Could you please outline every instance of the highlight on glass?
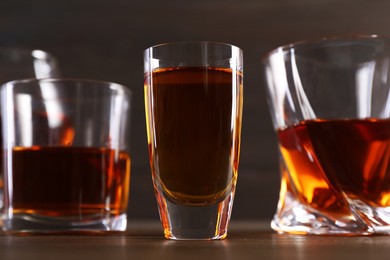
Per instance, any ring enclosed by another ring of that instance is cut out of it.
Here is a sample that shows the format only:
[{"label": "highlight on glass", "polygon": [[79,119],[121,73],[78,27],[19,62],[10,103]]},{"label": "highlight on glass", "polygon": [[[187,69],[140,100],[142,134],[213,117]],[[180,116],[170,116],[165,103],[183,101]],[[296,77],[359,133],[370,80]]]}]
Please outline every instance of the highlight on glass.
[{"label": "highlight on glass", "polygon": [[[0,47],[0,86],[9,81],[31,78],[43,78],[56,77],[60,76],[60,72],[57,60],[54,56],[46,51],[37,49],[30,49],[15,47]],[[0,227],[2,224],[2,215],[4,198],[3,200],[4,191],[3,193],[4,185],[2,163],[3,157],[0,155]],[[1,120],[0,122],[0,137],[1,135]],[[0,140],[0,147],[2,147],[1,142],[1,137]]]}]

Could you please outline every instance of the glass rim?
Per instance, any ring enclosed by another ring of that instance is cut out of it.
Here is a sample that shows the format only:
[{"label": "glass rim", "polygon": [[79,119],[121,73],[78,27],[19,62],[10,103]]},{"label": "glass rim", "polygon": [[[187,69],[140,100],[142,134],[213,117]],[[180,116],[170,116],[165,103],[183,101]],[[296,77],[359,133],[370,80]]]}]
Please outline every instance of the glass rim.
[{"label": "glass rim", "polygon": [[132,90],[124,85],[117,83],[109,81],[92,79],[84,78],[71,78],[60,77],[56,78],[39,78],[41,79],[33,78],[21,79],[9,81],[0,85],[0,90],[7,88],[9,84],[10,85],[21,84],[46,82],[53,83],[57,83],[55,82],[62,83],[60,82],[76,83],[91,84],[108,85],[115,88],[115,90],[120,90],[130,97],[132,97],[133,93]]},{"label": "glass rim", "polygon": [[321,44],[325,44],[334,42],[339,41],[344,41],[367,40],[375,40],[373,39],[382,40],[390,40],[390,36],[373,34],[357,34],[355,35],[333,36],[298,41],[279,46],[268,51],[263,54],[261,58],[264,61],[268,60],[272,56],[277,53],[284,52],[288,52],[293,49],[297,47],[308,46],[321,46]]},{"label": "glass rim", "polygon": [[173,42],[169,42],[161,43],[151,46],[144,50],[144,53],[152,49],[159,48],[167,46],[171,46],[178,45],[182,46],[191,44],[195,44],[199,45],[203,44],[228,47],[235,49],[242,53],[243,52],[242,49],[235,45],[228,43],[221,42],[215,41],[171,41]]}]

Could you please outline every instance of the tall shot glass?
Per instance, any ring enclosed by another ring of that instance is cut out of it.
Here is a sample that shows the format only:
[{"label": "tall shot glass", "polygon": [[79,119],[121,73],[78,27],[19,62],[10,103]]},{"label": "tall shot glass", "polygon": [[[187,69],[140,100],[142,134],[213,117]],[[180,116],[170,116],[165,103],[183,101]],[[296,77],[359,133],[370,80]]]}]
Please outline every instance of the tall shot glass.
[{"label": "tall shot glass", "polygon": [[144,54],[145,79],[144,83],[146,116],[150,162],[154,187],[160,215],[166,239],[221,239],[226,237],[231,213],[236,185],[239,160],[243,93],[243,70],[242,51],[237,47],[227,44],[207,42],[182,42],[158,45],[147,49]]},{"label": "tall shot glass", "polygon": [[3,230],[10,233],[18,232],[91,232],[122,231],[126,230],[130,172],[129,135],[130,91],[124,86],[108,82],[73,79],[50,79],[11,81],[1,87],[1,107],[2,113],[5,186],[5,209]]},{"label": "tall shot glass", "polygon": [[279,232],[313,234],[366,235],[380,233],[390,235],[390,39],[376,36],[345,37],[298,43],[278,48],[268,53],[264,60],[264,66],[267,83],[269,105],[275,128],[278,136],[281,159],[281,184],[280,197],[277,211],[272,222],[272,228]]}]

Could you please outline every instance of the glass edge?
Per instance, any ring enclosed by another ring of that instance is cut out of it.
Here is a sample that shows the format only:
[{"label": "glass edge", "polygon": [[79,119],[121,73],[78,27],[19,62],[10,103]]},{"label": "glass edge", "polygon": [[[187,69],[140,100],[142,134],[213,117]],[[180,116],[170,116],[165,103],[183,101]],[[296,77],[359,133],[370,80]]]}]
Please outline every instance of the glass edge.
[{"label": "glass edge", "polygon": [[46,82],[70,82],[87,83],[98,84],[110,86],[114,86],[117,89],[123,90],[130,98],[133,94],[133,91],[128,87],[124,85],[114,82],[102,80],[89,79],[77,78],[43,78],[39,79],[35,78],[29,78],[27,79],[15,80],[6,82],[1,85],[0,88],[2,89],[10,85],[20,84]]},{"label": "glass edge", "polygon": [[178,41],[176,42],[169,42],[161,43],[154,45],[151,46],[144,50],[144,55],[149,51],[152,49],[171,45],[175,45],[194,44],[210,44],[223,46],[232,47],[230,48],[239,50],[240,53],[242,53],[242,49],[235,45],[228,43],[221,42],[215,41]]},{"label": "glass edge", "polygon": [[261,56],[261,61],[262,59],[263,63],[267,61],[270,57],[277,53],[283,52],[287,52],[295,47],[307,45],[307,46],[312,45],[328,43],[335,41],[339,41],[344,40],[346,41],[351,40],[370,40],[368,39],[390,40],[390,34],[389,36],[385,35],[367,34],[359,34],[357,35],[353,35],[335,36],[318,38],[299,41],[294,42],[283,45],[281,45],[266,52]]},{"label": "glass edge", "polygon": [[177,42],[170,42],[162,43],[155,45],[152,46],[144,50],[143,54],[144,66],[144,75],[151,72],[152,70],[150,64],[151,60],[153,60],[152,54],[152,50],[156,48],[160,48],[160,47],[177,45],[192,44],[203,44],[218,45],[226,47],[230,47],[232,51],[232,57],[229,59],[235,59],[235,58],[240,60],[238,70],[239,71],[243,72],[243,50],[239,47],[235,45],[228,43],[213,41],[179,41]]}]

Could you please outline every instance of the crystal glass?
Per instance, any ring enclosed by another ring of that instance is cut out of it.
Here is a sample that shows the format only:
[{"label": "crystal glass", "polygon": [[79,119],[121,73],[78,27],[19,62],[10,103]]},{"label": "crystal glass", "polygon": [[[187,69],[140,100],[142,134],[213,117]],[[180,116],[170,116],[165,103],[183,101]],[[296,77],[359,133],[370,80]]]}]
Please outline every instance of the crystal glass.
[{"label": "crystal glass", "polygon": [[263,60],[270,110],[279,142],[280,154],[281,184],[280,197],[277,211],[272,222],[272,228],[279,232],[306,234],[342,234],[347,235],[390,234],[390,39],[385,37],[369,36],[326,39],[309,42],[303,42],[280,47],[267,54]]},{"label": "crystal glass", "polygon": [[130,171],[129,134],[130,123],[129,118],[131,92],[124,86],[109,82],[75,79],[61,79],[51,78],[11,81],[1,87],[1,106],[2,112],[5,189],[4,225],[2,229],[9,233],[20,232],[88,232],[125,231],[127,222],[126,215],[129,190]]}]

